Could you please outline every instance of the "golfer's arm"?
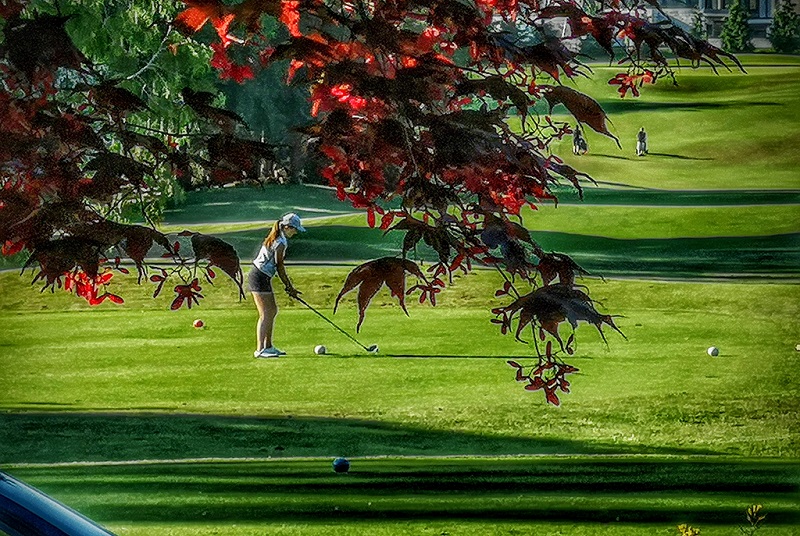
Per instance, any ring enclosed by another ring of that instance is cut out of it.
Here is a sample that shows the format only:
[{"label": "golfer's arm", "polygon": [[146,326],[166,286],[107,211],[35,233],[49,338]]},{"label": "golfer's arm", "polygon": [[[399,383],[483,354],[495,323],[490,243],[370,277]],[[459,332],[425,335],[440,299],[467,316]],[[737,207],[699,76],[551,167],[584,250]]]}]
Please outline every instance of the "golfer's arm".
[{"label": "golfer's arm", "polygon": [[287,290],[294,288],[286,272],[284,262],[285,246],[279,246],[276,251],[276,263],[277,273],[284,285]]}]

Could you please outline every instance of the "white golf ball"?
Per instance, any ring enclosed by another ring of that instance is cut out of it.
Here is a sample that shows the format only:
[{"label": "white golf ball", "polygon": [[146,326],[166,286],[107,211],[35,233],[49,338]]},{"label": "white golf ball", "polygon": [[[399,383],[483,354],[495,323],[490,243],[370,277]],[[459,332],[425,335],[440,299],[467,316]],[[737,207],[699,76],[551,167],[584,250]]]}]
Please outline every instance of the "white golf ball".
[{"label": "white golf ball", "polygon": [[708,355],[714,357],[718,356],[719,354],[719,349],[716,347],[712,346],[707,349],[707,351]]},{"label": "white golf ball", "polygon": [[314,353],[318,355],[322,355],[326,354],[327,350],[325,346],[323,345],[318,345],[314,347]]}]

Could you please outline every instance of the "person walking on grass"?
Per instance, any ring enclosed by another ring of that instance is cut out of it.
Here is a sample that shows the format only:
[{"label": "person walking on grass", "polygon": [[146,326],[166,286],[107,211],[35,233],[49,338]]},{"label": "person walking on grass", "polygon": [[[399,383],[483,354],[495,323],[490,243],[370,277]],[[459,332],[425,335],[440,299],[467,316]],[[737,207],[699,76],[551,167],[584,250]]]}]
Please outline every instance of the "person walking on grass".
[{"label": "person walking on grass", "polygon": [[637,156],[643,156],[648,153],[647,144],[647,134],[643,126],[641,128],[637,135],[637,139],[636,152]]},{"label": "person walking on grass", "polygon": [[288,213],[274,223],[259,252],[248,275],[248,288],[251,292],[259,314],[256,330],[257,342],[253,357],[260,358],[266,358],[277,357],[286,353],[273,346],[273,335],[274,321],[278,311],[272,287],[272,279],[276,272],[283,283],[288,295],[296,299],[301,293],[294,288],[286,272],[284,264],[284,258],[288,243],[288,239],[305,230],[298,215],[294,213]]}]

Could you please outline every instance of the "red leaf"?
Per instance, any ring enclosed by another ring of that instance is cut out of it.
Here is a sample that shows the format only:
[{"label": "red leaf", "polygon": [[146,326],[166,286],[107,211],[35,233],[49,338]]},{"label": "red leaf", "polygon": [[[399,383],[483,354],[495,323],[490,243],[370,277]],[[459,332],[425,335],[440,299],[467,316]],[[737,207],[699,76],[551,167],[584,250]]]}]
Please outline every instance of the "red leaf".
[{"label": "red leaf", "polygon": [[226,14],[220,18],[211,20],[214,27],[224,46],[228,46],[234,39],[228,35],[228,29],[235,16],[232,14]]},{"label": "red leaf", "polygon": [[553,390],[545,389],[546,399],[547,402],[552,404],[556,406],[560,406],[560,401],[557,394],[555,390]]},{"label": "red leaf", "polygon": [[254,70],[248,65],[240,65],[232,64],[228,69],[224,70],[220,74],[220,79],[230,79],[241,85],[246,80],[251,80],[255,78]]},{"label": "red leaf", "polygon": [[281,0],[281,10],[280,21],[286,25],[291,35],[295,37],[301,37],[302,34],[299,28],[300,19],[299,6],[300,2],[296,0]]},{"label": "red leaf", "polygon": [[183,296],[177,296],[173,301],[170,306],[171,310],[178,310],[182,305],[185,299]]},{"label": "red leaf", "polygon": [[188,33],[193,33],[198,31],[211,19],[216,19],[222,15],[222,4],[217,0],[184,0],[189,7],[177,15],[174,21],[177,27]]},{"label": "red leaf", "polygon": [[25,245],[23,241],[14,242],[7,240],[2,247],[2,255],[8,256],[13,255],[19,252],[23,249]]},{"label": "red leaf", "polygon": [[530,379],[530,384],[525,386],[525,389],[533,391],[542,389],[545,385],[545,384],[541,377],[536,376]]},{"label": "red leaf", "polygon": [[559,387],[563,392],[568,393],[570,392],[569,386],[570,382],[564,379],[562,379],[559,385]]},{"label": "red leaf", "polygon": [[216,43],[210,45],[214,53],[210,62],[210,66],[223,71],[230,69],[233,64],[228,56],[224,45]]},{"label": "red leaf", "polygon": [[605,135],[615,140],[619,147],[619,140],[612,134],[608,130],[606,124],[607,117],[598,102],[592,98],[569,87],[565,86],[539,86],[548,89],[544,94],[545,99],[548,101],[551,113],[555,104],[563,104],[567,109],[578,121],[586,124],[597,132]]},{"label": "red leaf", "polygon": [[92,297],[91,296],[88,300],[89,304],[93,306],[101,304],[108,296],[108,294],[107,293],[100,296]]},{"label": "red leaf", "polygon": [[373,207],[370,207],[367,211],[367,221],[370,228],[374,228],[376,222],[375,211]]},{"label": "red leaf", "polygon": [[112,294],[108,294],[107,296],[109,300],[115,303],[120,304],[124,303],[124,299],[121,297],[117,295]]},{"label": "red leaf", "polygon": [[395,217],[395,212],[389,212],[382,216],[381,220],[380,229],[385,230],[389,228]]},{"label": "red leaf", "polygon": [[153,275],[150,277],[150,281],[153,282],[160,282],[165,280],[165,278],[159,275]]},{"label": "red leaf", "polygon": [[175,253],[178,253],[180,249],[180,243],[177,241],[175,241],[173,245],[173,249]]},{"label": "red leaf", "polygon": [[210,278],[213,279],[217,276],[216,275],[214,271],[209,266],[207,269],[207,273]]},{"label": "red leaf", "polygon": [[[291,59],[289,67],[287,71],[287,84],[291,83],[297,71],[305,65],[305,63],[296,59]],[[312,117],[317,115],[314,108],[312,108]]]},{"label": "red leaf", "polygon": [[123,267],[118,267],[117,270],[122,273],[127,275],[128,274],[130,273],[128,269]]}]

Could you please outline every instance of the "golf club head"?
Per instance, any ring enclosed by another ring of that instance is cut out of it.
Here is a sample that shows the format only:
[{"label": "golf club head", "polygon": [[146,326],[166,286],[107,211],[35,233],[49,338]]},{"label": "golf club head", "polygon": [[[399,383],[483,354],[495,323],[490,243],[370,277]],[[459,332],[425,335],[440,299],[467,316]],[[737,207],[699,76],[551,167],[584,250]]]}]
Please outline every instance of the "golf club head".
[{"label": "golf club head", "polygon": [[378,349],[379,349],[377,344],[373,344],[366,348],[369,353],[378,353]]}]

